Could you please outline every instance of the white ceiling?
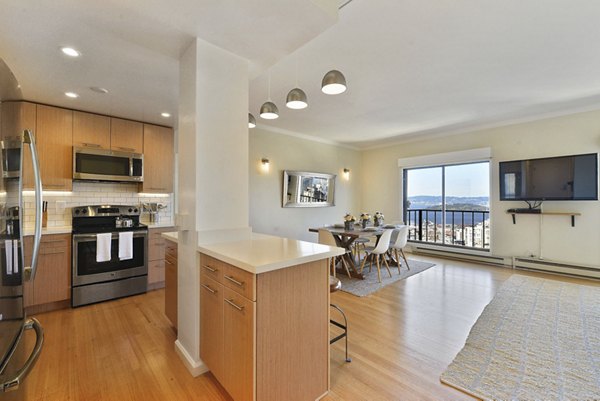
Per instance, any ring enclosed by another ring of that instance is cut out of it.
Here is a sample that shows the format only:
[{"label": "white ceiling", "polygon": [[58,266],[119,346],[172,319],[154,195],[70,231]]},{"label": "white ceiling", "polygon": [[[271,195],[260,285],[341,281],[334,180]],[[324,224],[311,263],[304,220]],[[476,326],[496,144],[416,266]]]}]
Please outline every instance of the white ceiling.
[{"label": "white ceiling", "polygon": [[[24,99],[170,125],[175,124],[175,117],[165,120],[158,113],[177,111],[178,57],[195,35],[250,60],[251,76],[257,76],[250,83],[250,111],[256,116],[268,93],[265,67],[271,66],[273,101],[279,106],[281,117],[274,121],[257,120],[261,126],[364,148],[427,135],[440,135],[585,109],[600,108],[600,54],[597,43],[600,33],[600,0],[354,0],[341,9],[336,23],[335,7],[345,0],[107,0],[2,0],[0,7],[0,57],[10,66],[21,84]],[[326,96],[320,92],[320,81],[325,72],[334,68],[344,72],[350,89],[340,96]],[[300,111],[285,109],[285,94],[295,86],[297,64],[299,86],[308,93],[310,107]],[[57,50],[64,45],[74,46],[84,53],[80,59],[67,59]],[[89,90],[90,85],[110,89],[109,95],[101,95]],[[67,99],[63,93],[69,90],[82,94],[78,100]]]},{"label": "white ceiling", "polygon": [[[180,55],[196,36],[249,60],[250,73],[254,75],[319,34],[337,21],[337,0],[136,0],[3,0],[0,4],[0,57],[10,66],[22,87],[23,97],[28,100],[174,126],[176,116],[165,120],[159,114],[164,111],[175,115],[178,107],[178,60]],[[71,46],[82,52],[83,56],[76,59],[65,57],[58,49],[63,46]],[[111,91],[106,96],[89,90],[92,86],[102,87]],[[80,93],[80,98],[75,100],[64,97],[66,90]]]}]

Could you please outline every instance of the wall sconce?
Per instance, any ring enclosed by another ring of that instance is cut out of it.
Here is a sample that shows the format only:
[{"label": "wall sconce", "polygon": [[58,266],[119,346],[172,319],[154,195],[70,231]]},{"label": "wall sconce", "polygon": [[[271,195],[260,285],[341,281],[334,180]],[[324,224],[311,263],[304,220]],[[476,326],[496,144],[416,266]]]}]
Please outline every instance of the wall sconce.
[{"label": "wall sconce", "polygon": [[261,161],[261,167],[263,172],[267,173],[269,170],[269,168],[270,162],[268,158],[262,158]]},{"label": "wall sconce", "polygon": [[344,168],[343,171],[343,176],[345,180],[349,180],[350,176],[350,170],[348,168]]}]

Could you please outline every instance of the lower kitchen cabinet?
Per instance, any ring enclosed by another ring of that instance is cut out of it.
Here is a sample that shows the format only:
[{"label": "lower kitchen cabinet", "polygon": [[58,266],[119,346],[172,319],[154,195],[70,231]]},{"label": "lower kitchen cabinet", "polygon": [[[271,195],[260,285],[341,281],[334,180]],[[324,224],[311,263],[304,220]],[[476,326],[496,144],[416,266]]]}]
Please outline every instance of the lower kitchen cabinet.
[{"label": "lower kitchen cabinet", "polygon": [[235,401],[267,401],[276,400],[297,401],[318,399],[328,392],[329,381],[329,294],[328,273],[325,260],[311,262],[259,274],[253,274],[205,254],[200,254],[200,356],[216,378]]},{"label": "lower kitchen cabinet", "polygon": [[177,243],[166,239],[165,244],[165,313],[173,325],[177,330],[177,295],[178,289],[177,287],[178,283],[177,276],[178,272],[177,263]]},{"label": "lower kitchen cabinet", "polygon": [[173,231],[173,227],[162,227],[158,228],[150,228],[148,238],[148,290],[163,288],[165,285],[165,239],[160,235],[164,232],[169,232]]},{"label": "lower kitchen cabinet", "polygon": [[[71,293],[71,234],[56,234],[54,235],[44,235],[41,240],[36,274],[33,282],[29,281],[26,284],[24,289],[25,307],[39,306],[69,300]],[[31,261],[33,242],[33,237],[28,236],[24,238],[25,245],[25,258],[27,264]]]}]

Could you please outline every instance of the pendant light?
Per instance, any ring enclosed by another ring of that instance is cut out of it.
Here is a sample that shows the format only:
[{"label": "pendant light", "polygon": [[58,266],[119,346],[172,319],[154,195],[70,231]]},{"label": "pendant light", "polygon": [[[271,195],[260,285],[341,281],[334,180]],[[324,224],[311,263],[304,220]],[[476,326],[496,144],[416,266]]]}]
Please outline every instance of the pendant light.
[{"label": "pendant light", "polygon": [[299,88],[293,88],[288,94],[286,100],[286,106],[291,109],[303,109],[308,106],[306,93]]},{"label": "pendant light", "polygon": [[322,92],[329,95],[336,95],[345,92],[347,88],[346,83],[345,77],[340,71],[336,70],[331,70],[324,75],[322,82]]},{"label": "pendant light", "polygon": [[254,116],[250,113],[248,113],[248,127],[251,128],[255,128],[256,126],[256,121]]},{"label": "pendant light", "polygon": [[271,78],[271,74],[269,69],[268,76],[268,101],[263,104],[260,109],[260,117],[264,119],[268,119],[270,120],[279,118],[279,112],[277,107],[271,100],[270,94]]},{"label": "pendant light", "polygon": [[305,109],[308,105],[306,93],[298,87],[298,60],[296,57],[296,87],[289,92],[286,99],[286,106],[291,109]]}]

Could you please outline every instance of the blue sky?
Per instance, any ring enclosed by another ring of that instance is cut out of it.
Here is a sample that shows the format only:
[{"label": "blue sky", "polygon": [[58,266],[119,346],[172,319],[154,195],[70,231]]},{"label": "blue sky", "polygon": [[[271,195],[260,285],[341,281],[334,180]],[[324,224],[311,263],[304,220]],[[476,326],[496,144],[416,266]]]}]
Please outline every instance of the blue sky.
[{"label": "blue sky", "polygon": [[[489,163],[477,163],[464,165],[450,166],[446,166],[446,196],[474,197],[489,196]],[[441,196],[442,186],[442,167],[435,167],[433,168],[413,169],[408,171],[407,197],[422,195]]]}]

